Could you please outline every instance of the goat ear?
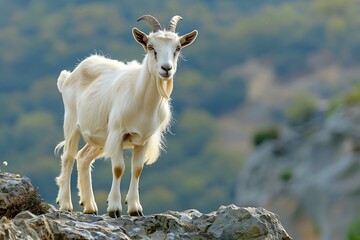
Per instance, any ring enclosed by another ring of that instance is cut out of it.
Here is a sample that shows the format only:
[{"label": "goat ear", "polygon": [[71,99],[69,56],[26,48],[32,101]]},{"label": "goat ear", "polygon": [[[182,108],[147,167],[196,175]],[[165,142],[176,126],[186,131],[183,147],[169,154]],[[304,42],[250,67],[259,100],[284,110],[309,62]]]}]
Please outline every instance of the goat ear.
[{"label": "goat ear", "polygon": [[198,32],[199,31],[196,30],[192,31],[192,32],[182,36],[181,37],[180,39],[181,47],[184,47],[190,45],[196,38],[198,34]]},{"label": "goat ear", "polygon": [[148,36],[144,33],[136,28],[133,28],[132,31],[134,38],[137,42],[141,44],[144,48],[145,49],[147,44],[148,38]]}]

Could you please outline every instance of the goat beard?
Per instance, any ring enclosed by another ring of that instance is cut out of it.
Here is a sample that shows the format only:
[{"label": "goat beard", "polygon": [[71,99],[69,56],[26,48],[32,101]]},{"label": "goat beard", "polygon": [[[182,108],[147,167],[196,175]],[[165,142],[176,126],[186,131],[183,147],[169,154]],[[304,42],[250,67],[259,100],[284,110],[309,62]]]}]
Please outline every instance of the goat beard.
[{"label": "goat beard", "polygon": [[157,89],[160,95],[166,100],[168,100],[169,99],[173,89],[173,79],[165,80],[160,79],[162,78],[157,77],[157,79],[156,83]]}]

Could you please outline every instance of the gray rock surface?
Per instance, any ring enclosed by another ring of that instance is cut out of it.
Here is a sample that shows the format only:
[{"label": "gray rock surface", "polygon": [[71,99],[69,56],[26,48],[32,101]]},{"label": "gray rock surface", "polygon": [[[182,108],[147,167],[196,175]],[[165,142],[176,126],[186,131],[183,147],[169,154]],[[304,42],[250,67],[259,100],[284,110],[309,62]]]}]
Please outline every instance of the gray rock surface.
[{"label": "gray rock surface", "polygon": [[207,214],[203,214],[195,210],[189,210],[182,212],[169,211],[165,213],[151,215],[143,217],[135,217],[123,216],[117,219],[111,218],[105,215],[100,216],[88,215],[76,212],[72,213],[55,211],[37,216],[27,211],[19,213],[15,218],[10,220],[4,217],[0,220],[0,239],[105,239],[205,239],[275,239],[289,240],[291,239],[281,225],[276,215],[262,208],[241,208],[234,205],[220,207],[217,211]]},{"label": "gray rock surface", "polygon": [[[76,212],[61,212],[52,207],[46,207],[46,213],[38,213],[38,209],[28,208],[27,201],[21,201],[20,209],[24,210],[12,217],[13,213],[9,215],[0,215],[0,239],[8,239],[12,240],[19,239],[113,239],[194,239],[202,240],[221,239],[248,239],[287,240],[291,239],[282,226],[276,215],[262,208],[243,208],[232,205],[220,207],[217,211],[205,214],[195,210],[188,210],[183,212],[169,211],[164,213],[138,217],[122,216],[116,219],[110,217],[106,215],[89,215]],[[19,192],[26,192],[27,186],[31,185],[29,179],[6,173],[0,173],[7,178],[2,178],[0,187],[11,185],[12,187],[1,193],[3,199],[8,199],[5,204],[1,201],[2,206],[12,207],[16,198],[6,198],[7,195],[14,196],[19,196]],[[49,206],[44,202],[39,206]]]},{"label": "gray rock surface", "polygon": [[320,239],[329,240],[346,239],[347,228],[355,219],[359,218],[360,198],[360,107],[342,108],[324,122],[320,130],[315,131],[309,126],[301,131],[286,133],[280,140],[266,143],[257,148],[246,161],[239,178],[236,196],[236,204],[243,205],[260,206],[275,212],[279,215],[286,229],[294,239]]},{"label": "gray rock surface", "polygon": [[0,217],[5,216],[11,218],[23,210],[29,210],[36,214],[41,214],[46,212],[49,207],[46,203],[44,203],[37,191],[32,185],[30,180],[26,177],[22,177],[17,174],[8,173],[4,172],[0,172]]}]

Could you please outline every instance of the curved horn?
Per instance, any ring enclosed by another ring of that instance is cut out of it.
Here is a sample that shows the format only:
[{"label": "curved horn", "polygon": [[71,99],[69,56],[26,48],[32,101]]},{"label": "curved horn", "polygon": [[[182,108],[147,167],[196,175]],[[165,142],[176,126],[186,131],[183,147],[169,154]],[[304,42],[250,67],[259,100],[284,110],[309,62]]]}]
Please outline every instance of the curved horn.
[{"label": "curved horn", "polygon": [[169,25],[167,29],[167,31],[174,32],[175,32],[178,21],[184,19],[181,16],[177,15],[173,17],[170,21]]},{"label": "curved horn", "polygon": [[161,29],[161,25],[160,24],[156,18],[150,15],[144,15],[140,17],[137,20],[137,21],[144,20],[148,22],[152,28],[152,31],[155,32],[156,32]]}]

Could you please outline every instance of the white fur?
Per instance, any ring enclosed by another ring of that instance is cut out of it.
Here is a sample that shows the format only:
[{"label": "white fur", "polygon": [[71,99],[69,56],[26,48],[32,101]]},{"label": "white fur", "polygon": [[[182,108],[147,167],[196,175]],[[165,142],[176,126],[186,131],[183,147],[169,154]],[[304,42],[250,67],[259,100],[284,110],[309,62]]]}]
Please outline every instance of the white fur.
[{"label": "white fur", "polygon": [[[123,150],[128,148],[133,149],[130,186],[126,199],[128,206],[128,215],[142,215],[142,208],[139,198],[138,187],[139,177],[144,163],[150,164],[156,161],[162,147],[162,138],[172,118],[168,99],[172,93],[173,77],[176,71],[178,53],[176,47],[190,44],[196,37],[197,31],[190,41],[181,37],[174,33],[165,30],[145,35],[146,42],[140,42],[148,53],[141,64],[135,61],[126,64],[122,62],[97,55],[93,55],[85,59],[71,72],[63,70],[60,74],[57,84],[59,90],[62,94],[65,109],[64,122],[64,141],[58,144],[54,150],[58,151],[63,148],[61,173],[57,180],[59,191],[57,199],[61,210],[73,210],[70,187],[70,177],[75,157],[77,159],[78,177],[78,183],[80,202],[84,207],[84,213],[97,213],[97,207],[93,193],[91,182],[91,166],[93,161],[102,156],[111,158],[113,179],[111,188],[108,198],[108,211],[111,216],[117,217],[122,209],[121,202],[120,185],[121,177],[125,169],[123,157]],[[81,135],[87,144],[78,152],[78,142]],[[171,65],[171,70],[167,71],[161,67]],[[139,34],[144,34],[138,30],[134,29]],[[150,44],[154,49],[147,49]]]}]

